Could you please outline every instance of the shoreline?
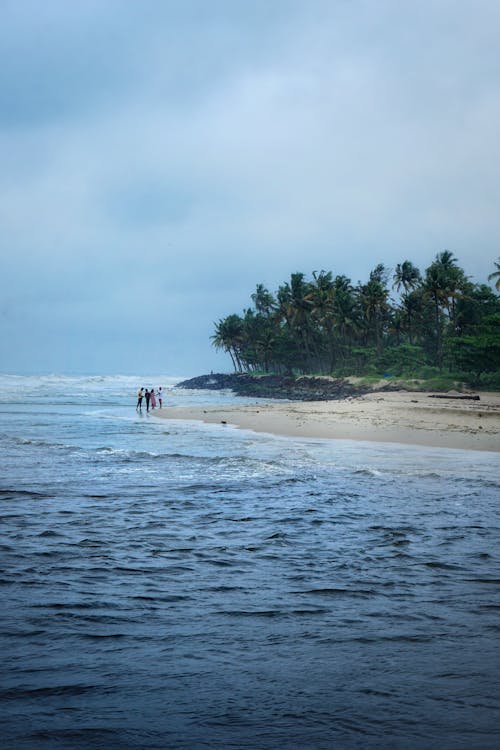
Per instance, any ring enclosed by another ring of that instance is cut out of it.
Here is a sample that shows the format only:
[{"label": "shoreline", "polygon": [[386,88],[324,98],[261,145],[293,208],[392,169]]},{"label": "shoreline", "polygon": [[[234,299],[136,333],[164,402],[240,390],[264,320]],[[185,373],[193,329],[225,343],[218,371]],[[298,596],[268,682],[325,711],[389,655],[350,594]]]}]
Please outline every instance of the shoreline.
[{"label": "shoreline", "polygon": [[167,405],[161,410],[155,410],[153,416],[163,419],[194,420],[210,424],[231,425],[241,429],[289,437],[349,440],[409,444],[433,447],[500,452],[500,393],[480,393],[480,400],[461,400],[434,398],[438,394],[408,391],[374,392],[358,397],[331,401],[258,402],[251,404],[224,406],[174,407]]}]

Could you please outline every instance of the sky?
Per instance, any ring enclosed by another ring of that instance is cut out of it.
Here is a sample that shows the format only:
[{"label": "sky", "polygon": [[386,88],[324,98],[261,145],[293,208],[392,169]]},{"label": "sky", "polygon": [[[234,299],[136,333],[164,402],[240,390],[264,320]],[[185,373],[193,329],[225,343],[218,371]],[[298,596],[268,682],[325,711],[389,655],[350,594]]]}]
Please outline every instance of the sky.
[{"label": "sky", "polygon": [[500,56],[498,52],[499,0],[97,0],[0,0],[0,371],[10,373],[161,373],[182,377],[232,368],[228,356],[214,350],[210,341],[217,320],[251,305],[250,296],[259,282],[273,291],[294,272],[332,271],[362,282],[381,261],[390,269],[407,258],[424,270],[441,250],[450,249],[473,281],[485,283],[500,253]]}]

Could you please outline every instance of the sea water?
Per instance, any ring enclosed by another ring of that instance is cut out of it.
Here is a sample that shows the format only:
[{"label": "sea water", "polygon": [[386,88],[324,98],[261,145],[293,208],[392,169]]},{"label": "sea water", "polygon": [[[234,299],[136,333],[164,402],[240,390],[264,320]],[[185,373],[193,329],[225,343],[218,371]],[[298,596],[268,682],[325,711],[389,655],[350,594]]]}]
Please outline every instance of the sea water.
[{"label": "sea water", "polygon": [[362,442],[290,439],[195,422],[158,420],[135,409],[137,387],[164,385],[167,405],[246,402],[227,393],[181,391],[167,377],[0,377],[1,655],[0,735],[2,748],[135,749],[257,748],[270,749],[392,748],[491,749],[499,747],[500,599],[499,454]]}]

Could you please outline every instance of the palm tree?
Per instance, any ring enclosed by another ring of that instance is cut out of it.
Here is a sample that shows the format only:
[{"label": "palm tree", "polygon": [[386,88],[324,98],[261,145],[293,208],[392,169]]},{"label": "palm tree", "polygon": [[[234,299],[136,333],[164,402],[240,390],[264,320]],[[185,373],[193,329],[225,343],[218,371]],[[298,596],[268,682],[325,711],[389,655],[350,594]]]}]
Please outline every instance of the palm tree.
[{"label": "palm tree", "polygon": [[410,344],[413,344],[413,337],[415,325],[415,320],[422,312],[422,289],[417,289],[403,294],[400,303],[400,309],[404,316],[406,324],[405,327],[408,334],[408,339]]},{"label": "palm tree", "polygon": [[386,285],[388,280],[389,271],[384,265],[383,263],[379,263],[370,273],[369,280],[377,281],[382,284]]},{"label": "palm tree", "polygon": [[224,350],[230,355],[235,371],[243,371],[239,354],[243,327],[243,321],[238,315],[234,314],[218,321],[215,325],[215,333],[210,337],[215,348]]},{"label": "palm tree", "polygon": [[369,334],[373,331],[377,353],[380,355],[382,347],[382,329],[384,320],[389,307],[387,301],[389,292],[386,286],[387,273],[382,263],[378,264],[370,274],[369,281],[364,285],[359,288],[359,292],[360,300],[364,313],[366,328]]},{"label": "palm tree", "polygon": [[405,260],[402,264],[397,264],[393,277],[393,282],[392,289],[396,288],[397,292],[400,292],[401,288],[404,290],[401,296],[401,309],[406,318],[406,327],[408,334],[410,345],[412,342],[412,319],[416,306],[416,296],[413,294],[422,282],[420,271],[411,261]]},{"label": "palm tree", "polygon": [[311,315],[319,340],[320,338],[321,351],[319,354],[320,366],[320,370],[330,372],[333,368],[335,356],[334,353],[334,330],[335,322],[333,314],[333,308],[334,286],[331,272],[322,271],[318,272],[313,272],[314,281],[310,284],[310,292],[308,296],[312,304]]},{"label": "palm tree", "polygon": [[269,366],[274,356],[277,342],[277,337],[271,327],[266,327],[259,333],[255,343],[256,350],[260,357],[264,365],[264,371],[269,373]]},{"label": "palm tree", "polygon": [[494,264],[497,270],[491,273],[488,277],[488,281],[490,281],[496,278],[495,287],[496,290],[500,290],[500,256],[497,263],[495,260]]},{"label": "palm tree", "polygon": [[224,328],[224,320],[220,318],[219,322],[214,324],[215,328],[215,332],[210,338],[214,347],[218,350],[222,350],[230,355],[234,370],[236,371],[236,366],[234,358],[228,341],[226,335]]},{"label": "palm tree", "polygon": [[291,328],[292,311],[291,300],[291,290],[287,281],[278,288],[277,297],[278,307],[277,311],[280,317],[285,323],[288,328]]},{"label": "palm tree", "polygon": [[336,333],[336,339],[335,343],[336,349],[341,358],[345,358],[348,352],[360,330],[361,326],[359,312],[353,286],[350,279],[343,275],[337,275],[333,282],[332,314]]},{"label": "palm tree", "polygon": [[276,302],[273,296],[266,288],[263,284],[258,284],[255,292],[250,296],[257,312],[267,317],[276,309]]},{"label": "palm tree", "polygon": [[312,318],[311,314],[313,307],[310,287],[306,281],[303,273],[297,272],[291,275],[290,282],[281,286],[278,291],[278,301],[280,311],[290,331],[304,353],[304,358],[307,368],[312,365],[311,347],[313,342],[312,331]]},{"label": "palm tree", "polygon": [[432,300],[434,309],[434,321],[436,341],[436,354],[438,367],[442,369],[443,351],[443,329],[444,325],[442,309],[447,308],[448,304],[448,271],[450,267],[449,260],[450,253],[446,252],[437,255],[435,260],[426,270],[424,285],[424,296]]},{"label": "palm tree", "polygon": [[311,327],[311,316],[313,304],[309,294],[309,289],[304,277],[304,273],[293,273],[290,280],[291,296],[292,324],[292,328],[297,338],[301,343],[308,369],[310,369],[312,364],[311,341],[310,331]]},{"label": "palm tree", "polygon": [[397,264],[393,277],[393,287],[399,292],[402,286],[405,293],[412,291],[421,283],[421,275],[419,269],[410,261],[406,260],[401,264]]},{"label": "palm tree", "polygon": [[310,283],[310,292],[309,296],[312,304],[312,310],[317,315],[319,320],[323,319],[327,313],[332,302],[333,286],[332,273],[323,271],[313,273],[314,282]]},{"label": "palm tree", "polygon": [[451,333],[456,334],[456,301],[465,293],[469,283],[463,270],[457,265],[457,261],[453,254],[446,250],[436,255],[436,262],[441,266],[443,275],[444,287],[446,294],[446,307],[449,317],[451,325]]}]

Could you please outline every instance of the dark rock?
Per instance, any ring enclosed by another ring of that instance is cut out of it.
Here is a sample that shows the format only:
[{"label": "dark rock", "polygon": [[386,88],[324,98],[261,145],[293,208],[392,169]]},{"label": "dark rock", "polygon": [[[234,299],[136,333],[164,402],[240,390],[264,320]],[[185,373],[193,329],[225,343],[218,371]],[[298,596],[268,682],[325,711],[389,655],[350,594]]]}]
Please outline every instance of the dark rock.
[{"label": "dark rock", "polygon": [[[372,391],[368,386],[356,386],[341,378],[335,379],[307,376],[296,378],[291,376],[275,375],[267,375],[257,376],[245,373],[224,374],[218,373],[193,378],[179,383],[177,387],[186,389],[231,390],[237,395],[254,397],[306,401],[340,400],[349,397],[356,397]],[[397,386],[385,386],[383,390],[400,390]]]}]

